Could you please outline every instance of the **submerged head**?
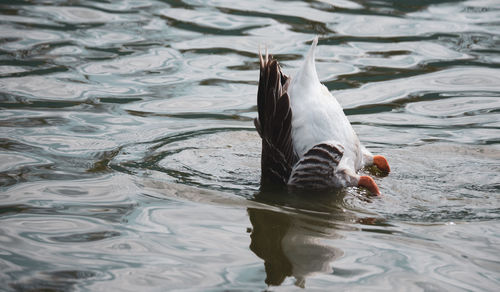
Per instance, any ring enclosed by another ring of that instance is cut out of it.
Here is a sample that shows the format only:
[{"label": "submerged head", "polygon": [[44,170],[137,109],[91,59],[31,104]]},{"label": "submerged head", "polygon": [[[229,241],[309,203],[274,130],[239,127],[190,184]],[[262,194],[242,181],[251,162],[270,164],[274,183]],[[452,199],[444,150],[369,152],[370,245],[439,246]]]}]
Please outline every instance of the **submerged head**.
[{"label": "submerged head", "polygon": [[373,158],[373,164],[378,167],[377,168],[383,172],[388,173],[390,172],[390,168],[388,163],[385,157],[380,155],[375,155]]}]

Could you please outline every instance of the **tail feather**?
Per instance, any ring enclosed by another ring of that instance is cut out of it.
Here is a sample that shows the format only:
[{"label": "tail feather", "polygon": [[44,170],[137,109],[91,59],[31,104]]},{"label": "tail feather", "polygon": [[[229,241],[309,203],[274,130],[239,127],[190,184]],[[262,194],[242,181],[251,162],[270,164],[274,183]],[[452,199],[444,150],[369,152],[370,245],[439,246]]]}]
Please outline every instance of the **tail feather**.
[{"label": "tail feather", "polygon": [[310,48],[308,53],[302,65],[296,74],[292,82],[292,86],[294,87],[298,84],[300,84],[299,86],[303,88],[308,88],[311,84],[315,84],[320,83],[315,64],[315,53],[318,41],[318,37],[315,37]]},{"label": "tail feather", "polygon": [[292,110],[291,112],[289,97],[286,91],[289,83],[289,78],[282,72],[278,62],[266,53],[264,58],[259,51],[260,71],[259,84],[257,96],[258,116],[254,122],[258,132],[262,139],[262,154],[261,158],[262,174],[262,184],[272,183],[286,185],[290,175],[292,167],[298,159],[293,149],[291,130]]}]

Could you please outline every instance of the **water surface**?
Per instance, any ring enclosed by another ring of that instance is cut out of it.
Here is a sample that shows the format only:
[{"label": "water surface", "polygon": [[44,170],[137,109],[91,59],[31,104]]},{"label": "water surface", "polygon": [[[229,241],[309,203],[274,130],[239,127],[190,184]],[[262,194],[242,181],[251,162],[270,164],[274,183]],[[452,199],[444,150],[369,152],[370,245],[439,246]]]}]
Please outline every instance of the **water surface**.
[{"label": "water surface", "polygon": [[[299,1],[162,1],[0,1],[0,291],[228,291],[291,290],[410,291],[497,291],[500,281],[500,7],[498,1],[359,1],[337,0]],[[258,47],[264,45],[278,59],[286,72],[294,74],[315,35],[320,37],[316,61],[320,78],[340,102],[363,143],[373,152],[387,156],[393,172],[384,178],[372,170],[362,171],[374,176],[384,197],[368,198],[366,191],[354,188],[314,196],[259,192],[260,169],[260,139],[251,123],[257,112]]]}]

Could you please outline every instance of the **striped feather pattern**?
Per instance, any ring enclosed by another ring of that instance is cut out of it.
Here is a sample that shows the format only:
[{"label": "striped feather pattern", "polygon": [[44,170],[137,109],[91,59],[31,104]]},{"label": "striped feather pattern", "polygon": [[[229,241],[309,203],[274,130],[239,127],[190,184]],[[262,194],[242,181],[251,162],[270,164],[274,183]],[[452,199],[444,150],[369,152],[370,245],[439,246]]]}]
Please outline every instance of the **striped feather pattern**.
[{"label": "striped feather pattern", "polygon": [[300,189],[321,189],[333,187],[343,187],[343,182],[335,173],[343,155],[343,147],[339,145],[335,145],[328,143],[320,143],[309,149],[293,168],[288,184],[291,188]]}]

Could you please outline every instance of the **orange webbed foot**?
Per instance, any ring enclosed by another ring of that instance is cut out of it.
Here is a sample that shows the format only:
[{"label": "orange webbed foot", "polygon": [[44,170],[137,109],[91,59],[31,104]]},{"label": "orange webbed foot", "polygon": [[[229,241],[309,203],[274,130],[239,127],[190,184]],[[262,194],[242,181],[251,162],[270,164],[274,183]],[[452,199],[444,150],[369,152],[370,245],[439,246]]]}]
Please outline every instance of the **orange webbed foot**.
[{"label": "orange webbed foot", "polygon": [[359,188],[360,187],[363,187],[369,190],[373,195],[380,196],[380,192],[378,187],[374,180],[371,177],[367,176],[360,176],[358,183]]},{"label": "orange webbed foot", "polygon": [[373,163],[377,168],[383,172],[388,173],[390,172],[390,168],[386,158],[383,156],[379,155],[375,155],[374,157],[373,155]]}]

